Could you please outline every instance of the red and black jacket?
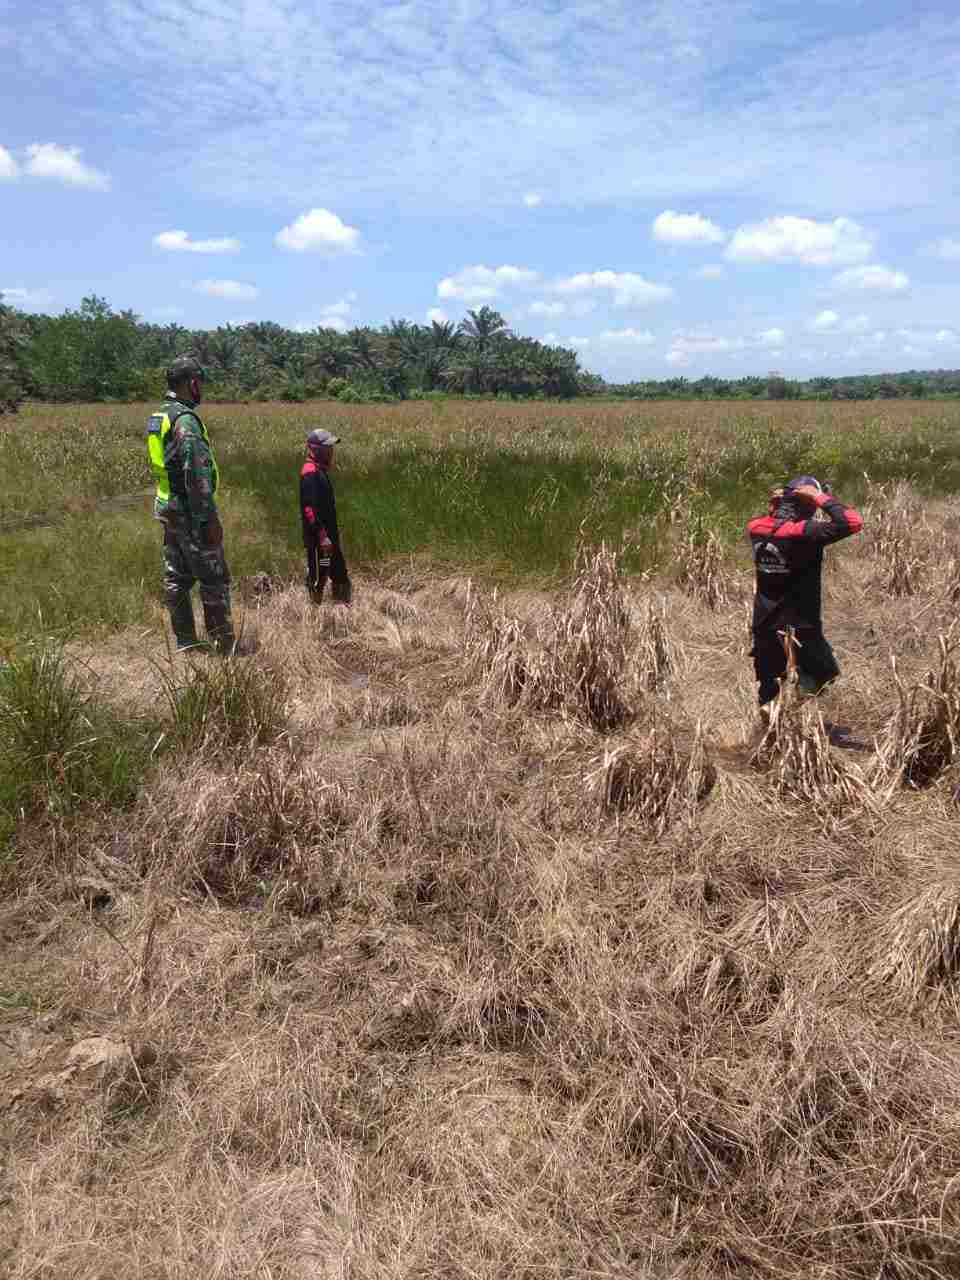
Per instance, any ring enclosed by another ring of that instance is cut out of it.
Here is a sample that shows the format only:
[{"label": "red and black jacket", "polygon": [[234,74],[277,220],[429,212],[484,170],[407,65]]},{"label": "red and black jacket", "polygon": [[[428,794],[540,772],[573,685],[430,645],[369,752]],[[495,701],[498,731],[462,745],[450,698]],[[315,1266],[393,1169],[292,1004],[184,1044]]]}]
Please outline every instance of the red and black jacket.
[{"label": "red and black jacket", "polygon": [[315,546],[320,530],[325,530],[328,538],[336,547],[340,545],[333,485],[328,472],[320,467],[314,461],[307,459],[300,472],[300,500],[303,540],[305,547]]},{"label": "red and black jacket", "polygon": [[824,547],[861,531],[864,522],[858,512],[846,506],[831,494],[823,493],[811,501],[827,518],[803,518],[788,493],[769,515],[752,519],[748,525],[756,570],[756,588],[752,627],[821,627],[821,578]]}]

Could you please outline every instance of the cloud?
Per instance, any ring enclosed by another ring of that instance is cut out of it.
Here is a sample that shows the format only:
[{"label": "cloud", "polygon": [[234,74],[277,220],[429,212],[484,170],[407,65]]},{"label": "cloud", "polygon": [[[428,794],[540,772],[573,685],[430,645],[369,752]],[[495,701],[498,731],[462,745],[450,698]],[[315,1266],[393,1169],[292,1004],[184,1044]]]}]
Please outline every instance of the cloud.
[{"label": "cloud", "polygon": [[830,282],[834,289],[844,292],[872,292],[891,293],[902,292],[909,287],[909,278],[906,273],[888,268],[882,265],[874,264],[865,266],[850,268],[835,275]]},{"label": "cloud", "polygon": [[426,313],[427,320],[433,323],[444,324],[450,322],[447,313],[440,308],[434,307],[429,309]]},{"label": "cloud", "polygon": [[[960,261],[960,240],[945,237],[933,242],[928,247],[928,252],[938,257],[951,261]],[[0,176],[2,176],[2,165],[0,165]]]},{"label": "cloud", "polygon": [[769,348],[781,348],[786,338],[785,331],[781,328],[777,327],[773,327],[758,333],[757,340],[761,346]]},{"label": "cloud", "polygon": [[107,191],[110,187],[110,178],[105,174],[82,162],[80,149],[75,147],[62,147],[55,143],[28,145],[25,153],[27,157],[25,171],[29,176],[59,180],[68,184],[94,190]]},{"label": "cloud", "polygon": [[614,305],[622,307],[642,307],[666,302],[674,295],[671,287],[651,283],[637,273],[603,270],[579,273],[556,281],[551,287],[557,292],[563,294],[575,294],[596,291],[608,290],[612,292]]},{"label": "cloud", "polygon": [[19,167],[12,154],[0,145],[0,180],[17,178],[19,175]]},{"label": "cloud", "polygon": [[194,292],[229,301],[254,301],[259,295],[259,289],[252,285],[231,280],[208,280],[200,280],[192,285]]},{"label": "cloud", "polygon": [[957,344],[959,340],[957,335],[953,330],[945,329],[941,329],[935,333],[934,340],[939,343],[950,344]]},{"label": "cloud", "polygon": [[655,338],[651,332],[628,328],[616,330],[607,330],[593,336],[571,336],[562,340],[556,339],[556,335],[549,335],[563,345],[598,348],[614,348],[647,347],[654,344]]},{"label": "cloud", "polygon": [[528,192],[523,197],[523,202],[526,207],[531,208],[537,207],[543,202],[543,197],[540,193],[534,192]]},{"label": "cloud", "polygon": [[163,250],[207,254],[222,254],[236,252],[242,247],[240,241],[233,238],[221,238],[202,240],[191,240],[187,232],[182,230],[174,230],[161,233],[154,237],[153,245]]},{"label": "cloud", "polygon": [[176,305],[162,305],[152,309],[151,314],[154,319],[171,321],[181,318],[184,314],[184,309]]},{"label": "cloud", "polygon": [[697,269],[693,274],[693,278],[702,280],[715,281],[723,279],[726,275],[726,268],[719,264],[707,264]]},{"label": "cloud", "polygon": [[503,288],[522,286],[534,283],[539,279],[539,273],[528,269],[507,265],[493,268],[480,264],[464,268],[453,276],[444,278],[437,286],[437,295],[443,299],[457,299],[470,303],[483,303],[498,298]]},{"label": "cloud", "polygon": [[819,312],[809,323],[809,328],[814,331],[821,332],[828,332],[836,329],[839,322],[839,316],[834,310],[826,309]]},{"label": "cloud", "polygon": [[672,210],[665,210],[654,219],[651,227],[653,239],[670,244],[711,244],[722,243],[726,238],[726,233],[717,225],[699,213],[689,214],[678,213]]},{"label": "cloud", "polygon": [[843,325],[845,332],[853,334],[858,334],[867,332],[870,326],[870,319],[866,314],[861,313],[845,320]]},{"label": "cloud", "polygon": [[761,222],[743,225],[736,230],[724,254],[731,261],[749,263],[781,263],[793,261],[819,266],[842,265],[862,262],[872,254],[874,236],[854,221],[842,216],[828,223],[794,216],[771,217]]},{"label": "cloud", "polygon": [[674,332],[665,358],[668,363],[677,366],[685,366],[694,358],[706,355],[722,355],[740,349],[745,345],[742,340],[735,341],[703,329],[679,329]]},{"label": "cloud", "polygon": [[324,208],[314,208],[300,216],[290,225],[283,228],[276,235],[275,242],[278,246],[296,252],[324,252],[329,254],[344,253],[355,253],[359,251],[360,233],[356,228],[346,225],[338,215]]},{"label": "cloud", "polygon": [[565,313],[567,309],[566,304],[562,302],[551,302],[539,300],[532,303],[529,308],[530,315],[557,316]]},{"label": "cloud", "polygon": [[50,307],[54,301],[54,296],[48,289],[31,289],[23,287],[1,287],[0,292],[0,301],[17,309],[27,311],[44,310]]}]

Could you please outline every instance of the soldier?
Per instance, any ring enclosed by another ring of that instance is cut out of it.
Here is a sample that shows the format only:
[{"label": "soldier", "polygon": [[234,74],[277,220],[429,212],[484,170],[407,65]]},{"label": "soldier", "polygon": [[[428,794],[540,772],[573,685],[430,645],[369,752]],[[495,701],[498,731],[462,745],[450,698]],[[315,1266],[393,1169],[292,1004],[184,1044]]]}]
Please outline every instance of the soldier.
[{"label": "soldier", "polygon": [[816,695],[841,672],[823,631],[821,609],[821,579],[824,547],[860,532],[864,523],[859,513],[833,497],[829,487],[811,476],[800,476],[772,493],[769,514],[750,521],[748,527],[756,569],[756,587],[753,616],[753,655],[761,709],[778,695],[780,679],[788,669],[782,635],[791,627],[797,644],[798,687],[803,694]]},{"label": "soldier", "polygon": [[163,588],[178,651],[209,647],[198,640],[190,592],[195,582],[199,584],[207,638],[219,654],[234,652],[235,640],[230,607],[230,579],[222,545],[223,533],[215,502],[218,485],[218,470],[206,428],[195,409],[202,397],[203,368],[194,357],[187,355],[176,358],[167,371],[168,390],[162,407],[148,421],[148,451],[157,484],[155,517],[163,523]]},{"label": "soldier", "polygon": [[321,602],[326,581],[330,578],[332,599],[337,603],[350,604],[352,589],[340,542],[333,485],[329,474],[333,466],[334,448],[340,438],[325,430],[318,429],[310,432],[306,440],[307,458],[300,471],[300,505],[303,540],[307,556],[307,572],[306,585],[312,601],[317,604]]}]

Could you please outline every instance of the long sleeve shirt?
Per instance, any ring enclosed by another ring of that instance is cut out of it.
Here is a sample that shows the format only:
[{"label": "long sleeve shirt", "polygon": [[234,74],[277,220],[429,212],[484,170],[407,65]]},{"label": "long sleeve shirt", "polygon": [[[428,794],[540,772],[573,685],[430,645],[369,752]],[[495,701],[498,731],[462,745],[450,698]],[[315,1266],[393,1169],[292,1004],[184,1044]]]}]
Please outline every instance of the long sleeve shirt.
[{"label": "long sleeve shirt", "polygon": [[329,541],[338,547],[340,542],[333,485],[328,473],[311,460],[307,460],[300,471],[300,506],[304,546],[313,546],[317,543],[321,530],[325,531]]},{"label": "long sleeve shirt", "polygon": [[753,617],[753,628],[769,626],[821,627],[823,551],[825,547],[859,532],[864,525],[859,512],[846,506],[831,494],[820,494],[813,501],[827,519],[807,518],[778,518],[777,511],[750,521],[748,527],[756,570],[756,588]]},{"label": "long sleeve shirt", "polygon": [[[168,397],[164,407],[171,418],[178,409],[187,408],[187,412],[180,412],[165,440],[164,459],[170,478],[171,497],[164,509],[182,516],[189,522],[191,536],[202,542],[208,523],[217,516],[215,497],[214,464],[210,446],[197,415],[189,411],[193,404]],[[162,517],[165,513],[158,510],[157,514]]]}]

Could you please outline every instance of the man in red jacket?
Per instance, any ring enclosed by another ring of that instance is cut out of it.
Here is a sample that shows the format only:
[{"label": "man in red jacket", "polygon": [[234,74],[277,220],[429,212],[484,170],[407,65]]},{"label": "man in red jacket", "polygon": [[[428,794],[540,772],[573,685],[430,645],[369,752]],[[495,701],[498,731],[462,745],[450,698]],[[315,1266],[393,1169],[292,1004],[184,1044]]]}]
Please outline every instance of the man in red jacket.
[{"label": "man in red jacket", "polygon": [[772,495],[769,514],[750,521],[748,526],[756,570],[756,590],[753,615],[753,655],[761,708],[776,697],[787,666],[783,638],[788,627],[793,630],[797,644],[798,685],[803,693],[816,694],[841,673],[832,650],[823,633],[821,611],[821,579],[824,547],[861,531],[863,522],[859,513],[840,502],[814,476],[800,476]]},{"label": "man in red jacket", "polygon": [[307,589],[313,602],[319,604],[322,600],[325,583],[330,578],[332,599],[337,603],[350,604],[352,588],[340,542],[333,485],[329,474],[333,465],[334,447],[341,439],[327,430],[312,430],[307,437],[307,458],[300,471],[300,504],[303,540],[307,555]]}]

